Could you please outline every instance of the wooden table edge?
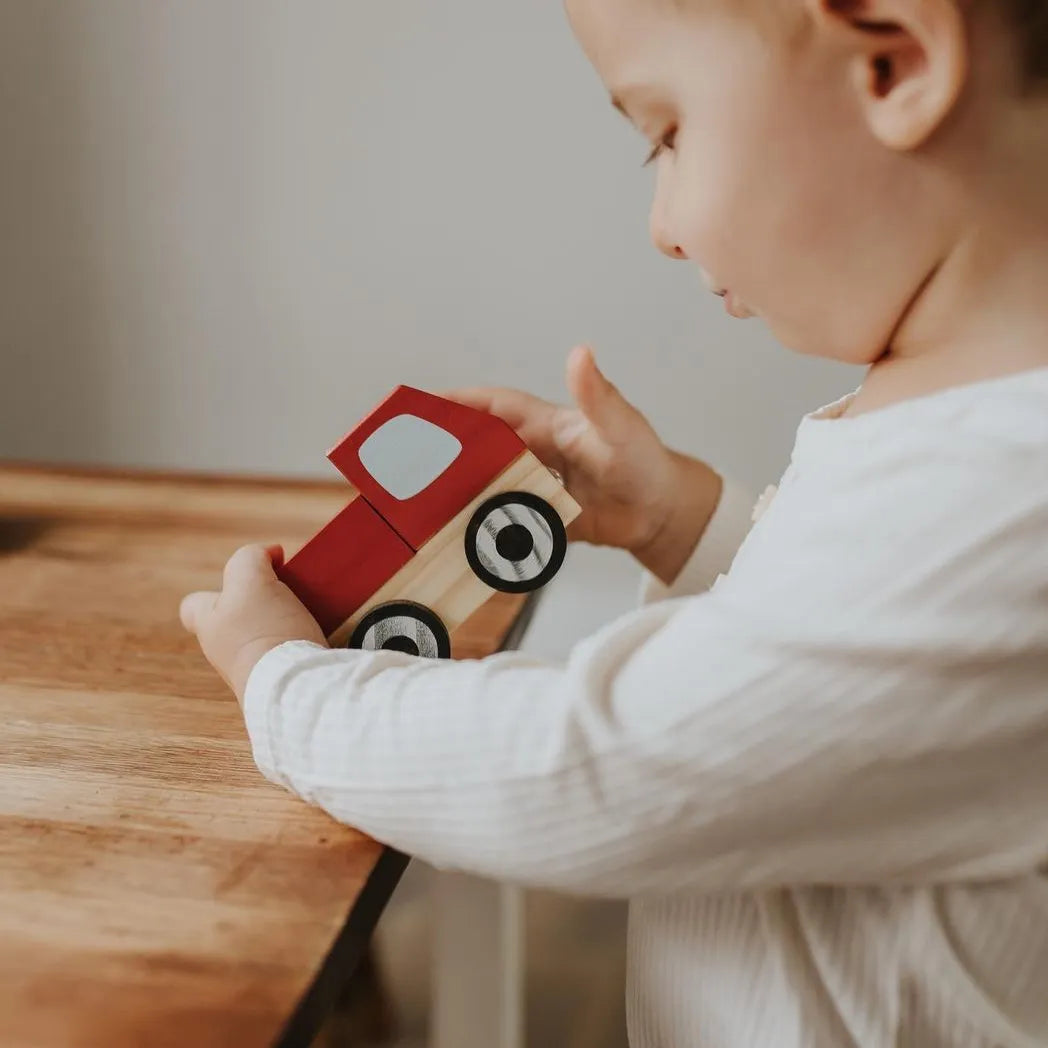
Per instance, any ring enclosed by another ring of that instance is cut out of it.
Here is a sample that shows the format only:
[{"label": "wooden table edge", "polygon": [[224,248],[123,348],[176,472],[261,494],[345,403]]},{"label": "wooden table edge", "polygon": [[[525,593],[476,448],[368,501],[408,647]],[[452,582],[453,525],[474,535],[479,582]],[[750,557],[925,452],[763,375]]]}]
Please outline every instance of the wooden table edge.
[{"label": "wooden table edge", "polygon": [[393,894],[410,862],[410,857],[388,847],[384,850],[351,908],[346,920],[304,994],[273,1044],[273,1048],[309,1048],[332,1011],[345,984],[355,971]]},{"label": "wooden table edge", "polygon": [[[386,846],[351,908],[346,920],[304,994],[273,1044],[273,1048],[309,1048],[330,1014],[346,982],[355,971],[394,892],[411,861],[411,857]],[[500,643],[496,653],[513,650],[519,646],[532,620],[541,598],[540,592],[531,593]]]},{"label": "wooden table edge", "polygon": [[[379,921],[410,862],[411,857],[385,846],[350,908],[343,924],[304,992],[272,1044],[272,1048],[309,1048],[333,1009],[340,993],[362,959]],[[109,467],[77,462],[42,462],[0,459],[0,471],[82,479],[117,480],[132,478],[137,482],[181,482],[212,486],[231,484],[241,487],[296,489],[301,491],[330,492],[341,487],[337,481],[314,478],[297,478],[268,474],[206,472],[133,466]],[[525,635],[541,599],[539,590],[529,595],[493,654],[516,649]]]},{"label": "wooden table edge", "polygon": [[336,476],[291,476],[278,473],[242,471],[238,472],[182,469],[171,467],[157,467],[134,465],[109,466],[85,462],[72,461],[52,462],[0,458],[0,470],[51,477],[67,477],[75,479],[119,481],[131,479],[137,482],[155,483],[184,483],[210,487],[219,487],[230,485],[247,488],[274,488],[319,492],[343,490],[352,491],[344,479]]}]

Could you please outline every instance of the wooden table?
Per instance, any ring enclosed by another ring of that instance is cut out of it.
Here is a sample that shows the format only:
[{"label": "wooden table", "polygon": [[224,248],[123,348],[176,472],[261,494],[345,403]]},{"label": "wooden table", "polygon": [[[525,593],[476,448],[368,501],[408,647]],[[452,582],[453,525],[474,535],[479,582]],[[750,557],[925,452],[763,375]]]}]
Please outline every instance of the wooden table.
[{"label": "wooden table", "polygon": [[[188,590],[214,587],[227,554],[243,542],[282,541],[291,553],[348,500],[347,486],[320,483],[108,473],[0,466],[0,1044],[7,1048],[153,1048],[308,1044],[365,944],[407,861],[264,781],[253,765],[239,710],[177,622],[178,600]],[[453,638],[459,656],[480,656],[497,648],[520,613],[520,598],[496,598]]]}]

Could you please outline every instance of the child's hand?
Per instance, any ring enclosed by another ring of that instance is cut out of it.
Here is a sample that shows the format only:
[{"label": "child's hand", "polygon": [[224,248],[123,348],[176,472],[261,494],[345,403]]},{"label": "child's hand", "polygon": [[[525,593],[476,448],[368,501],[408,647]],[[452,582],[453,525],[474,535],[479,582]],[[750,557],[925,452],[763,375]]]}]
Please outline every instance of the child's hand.
[{"label": "child's hand", "polygon": [[265,653],[287,641],[306,640],[325,645],[326,639],[315,620],[287,587],[276,578],[274,563],[282,563],[284,551],[279,547],[246,546],[235,552],[225,566],[222,592],[199,592],[188,595],[181,603],[180,616],[185,628],[196,635],[206,658],[232,689],[241,704],[251,670]]},{"label": "child's hand", "polygon": [[572,539],[625,549],[666,582],[673,577],[684,563],[712,515],[720,495],[720,479],[704,464],[671,451],[663,444],[648,421],[600,372],[588,347],[576,347],[567,360],[567,386],[577,406],[561,407],[520,391],[501,389],[466,389],[445,394],[449,398],[495,414],[507,422],[546,465],[557,471],[583,511],[567,532]]},{"label": "child's hand", "polygon": [[544,463],[562,476],[565,486],[583,509],[583,514],[568,528],[571,539],[633,551],[643,546],[657,532],[668,513],[672,498],[672,456],[646,420],[600,372],[588,347],[576,347],[567,360],[567,386],[577,406],[559,406],[518,390],[467,388],[446,394],[449,398],[497,415],[509,424]]}]

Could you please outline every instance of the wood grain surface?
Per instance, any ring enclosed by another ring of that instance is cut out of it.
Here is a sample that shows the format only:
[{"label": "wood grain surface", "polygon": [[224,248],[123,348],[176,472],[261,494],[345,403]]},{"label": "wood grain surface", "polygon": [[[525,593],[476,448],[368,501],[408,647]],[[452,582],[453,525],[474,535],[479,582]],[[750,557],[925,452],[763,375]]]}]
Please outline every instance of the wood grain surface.
[{"label": "wood grain surface", "polygon": [[[0,1044],[5,1048],[148,1048],[270,1045],[306,1039],[321,1015],[307,1014],[303,1003],[324,1004],[320,984],[345,977],[331,968],[331,951],[348,964],[346,929],[365,938],[402,870],[379,845],[263,781],[253,765],[239,710],[177,622],[178,600],[189,590],[215,587],[229,552],[245,542],[284,542],[290,554],[343,506],[351,493],[345,485],[190,476],[126,475],[0,465]],[[499,596],[462,627],[455,637],[456,655],[476,658],[495,649],[520,610],[521,598]]]}]

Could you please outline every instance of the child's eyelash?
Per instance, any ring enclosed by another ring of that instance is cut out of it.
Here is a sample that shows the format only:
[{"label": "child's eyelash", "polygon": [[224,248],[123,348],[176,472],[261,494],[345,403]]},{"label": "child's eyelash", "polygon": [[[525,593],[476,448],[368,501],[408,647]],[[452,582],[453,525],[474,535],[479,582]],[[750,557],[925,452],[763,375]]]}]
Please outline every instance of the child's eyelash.
[{"label": "child's eyelash", "polygon": [[643,166],[648,167],[661,156],[663,152],[674,148],[677,131],[677,128],[672,128],[661,139],[644,162]]}]

